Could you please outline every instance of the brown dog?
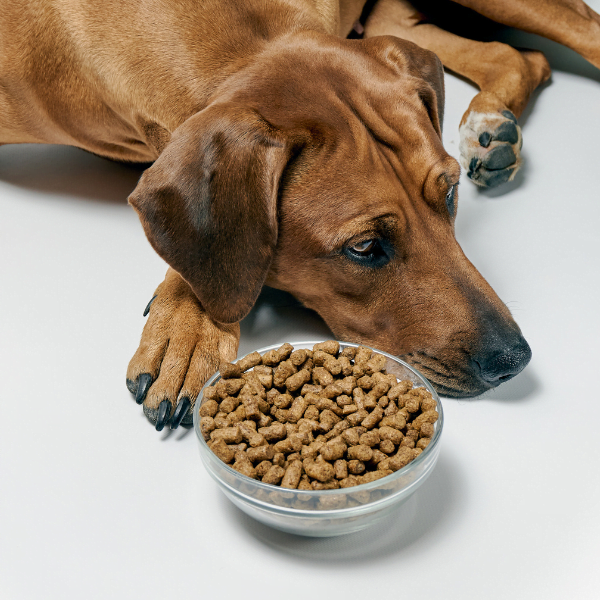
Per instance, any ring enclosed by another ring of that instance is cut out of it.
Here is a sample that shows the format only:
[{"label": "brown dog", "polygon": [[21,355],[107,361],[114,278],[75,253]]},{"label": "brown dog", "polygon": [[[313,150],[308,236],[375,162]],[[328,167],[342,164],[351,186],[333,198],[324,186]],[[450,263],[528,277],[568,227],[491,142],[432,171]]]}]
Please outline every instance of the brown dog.
[{"label": "brown dog", "polygon": [[[461,124],[461,162],[479,185],[496,185],[513,177],[520,163],[521,132],[515,122],[534,88],[550,76],[547,62],[540,53],[459,38],[431,24],[406,0],[369,2],[346,0],[247,0],[118,0],[98,2],[69,0],[0,0],[0,143],[38,142],[74,145],[111,159],[153,163],[130,198],[153,248],[172,266],[154,297],[139,348],[128,367],[128,386],[158,429],[189,422],[191,406],[205,380],[223,362],[236,357],[240,321],[251,309],[264,283],[288,291],[319,313],[339,339],[361,342],[401,356],[419,367],[445,396],[472,396],[518,374],[530,359],[530,349],[505,306],[464,255],[454,237],[459,165],[442,147],[443,77],[441,62],[481,87]],[[600,67],[600,18],[579,0],[473,0],[460,2],[494,20],[540,34],[570,46]],[[364,40],[344,40],[361,14],[365,32]]]}]

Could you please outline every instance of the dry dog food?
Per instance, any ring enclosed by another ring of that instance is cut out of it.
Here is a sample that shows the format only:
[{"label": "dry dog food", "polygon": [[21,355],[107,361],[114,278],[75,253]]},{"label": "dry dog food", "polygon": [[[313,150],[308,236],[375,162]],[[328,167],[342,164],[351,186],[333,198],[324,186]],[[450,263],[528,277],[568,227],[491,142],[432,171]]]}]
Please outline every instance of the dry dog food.
[{"label": "dry dog food", "polygon": [[304,490],[327,490],[351,487],[380,479],[404,467],[420,454],[430,442],[438,416],[436,402],[424,387],[414,388],[411,381],[401,381],[385,371],[386,358],[366,347],[346,347],[340,352],[339,342],[329,341],[314,345],[312,350],[298,349],[286,344],[261,356],[257,351],[234,364],[223,364],[220,369],[221,379],[213,386],[206,388],[199,411],[201,432],[214,454],[242,474],[282,488]]}]

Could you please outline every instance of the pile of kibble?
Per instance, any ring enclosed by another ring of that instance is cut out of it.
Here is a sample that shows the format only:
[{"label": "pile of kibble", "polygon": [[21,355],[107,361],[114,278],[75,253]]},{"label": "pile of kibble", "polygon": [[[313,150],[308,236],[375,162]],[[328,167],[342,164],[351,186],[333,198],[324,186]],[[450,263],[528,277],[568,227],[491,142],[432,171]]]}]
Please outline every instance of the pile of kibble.
[{"label": "pile of kibble", "polygon": [[436,402],[424,387],[413,388],[411,381],[400,381],[385,370],[386,358],[366,347],[346,347],[341,351],[337,340],[315,344],[312,350],[295,349],[288,343],[261,356],[257,351],[236,362],[221,365],[219,382],[205,389],[199,412],[201,431],[213,453],[237,471],[251,478],[287,489],[322,490],[345,488],[377,480],[399,470],[417,457],[430,442],[438,416]]}]

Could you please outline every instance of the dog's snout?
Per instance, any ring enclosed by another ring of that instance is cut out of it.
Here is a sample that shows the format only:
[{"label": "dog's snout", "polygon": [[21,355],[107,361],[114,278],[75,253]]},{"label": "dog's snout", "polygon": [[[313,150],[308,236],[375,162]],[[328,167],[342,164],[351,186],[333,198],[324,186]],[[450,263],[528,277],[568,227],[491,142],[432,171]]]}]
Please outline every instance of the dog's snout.
[{"label": "dog's snout", "polygon": [[475,368],[480,378],[490,385],[495,386],[510,379],[522,371],[531,359],[532,353],[529,345],[525,339],[519,335],[517,340],[511,344],[495,345],[486,346],[483,350],[472,358]]}]

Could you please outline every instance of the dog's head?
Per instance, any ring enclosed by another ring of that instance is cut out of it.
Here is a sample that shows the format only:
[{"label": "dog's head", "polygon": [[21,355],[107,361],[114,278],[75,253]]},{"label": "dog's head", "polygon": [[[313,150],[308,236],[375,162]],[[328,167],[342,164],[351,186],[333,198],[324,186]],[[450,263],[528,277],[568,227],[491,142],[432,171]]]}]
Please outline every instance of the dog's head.
[{"label": "dog's head", "polygon": [[464,255],[454,236],[459,166],[442,147],[443,71],[436,56],[396,37],[357,41],[323,39],[315,34],[305,34],[266,52],[219,90],[215,101],[180,126],[154,165],[146,171],[130,199],[154,248],[191,286],[205,310],[218,322],[240,321],[252,308],[264,283],[291,292],[307,306],[317,311],[339,339],[364,343],[400,356],[420,368],[444,395],[468,396],[480,393],[517,374],[529,362],[530,350],[506,307]]}]

